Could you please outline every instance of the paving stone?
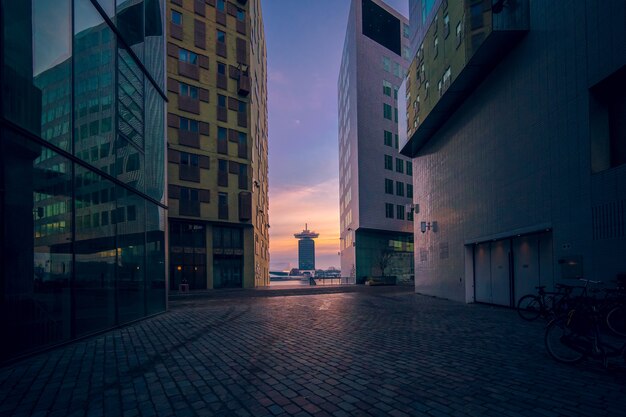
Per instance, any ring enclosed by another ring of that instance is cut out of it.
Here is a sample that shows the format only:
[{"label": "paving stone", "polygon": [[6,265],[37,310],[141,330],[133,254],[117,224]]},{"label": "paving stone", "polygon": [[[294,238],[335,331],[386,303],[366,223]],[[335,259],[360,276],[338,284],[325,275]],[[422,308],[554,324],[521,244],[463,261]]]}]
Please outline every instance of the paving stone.
[{"label": "paving stone", "polygon": [[418,295],[403,287],[352,287],[344,292],[299,294],[287,292],[282,297],[273,291],[210,292],[202,296],[179,297],[164,314],[29,358],[0,369],[0,415],[56,416],[81,415],[92,417],[219,416],[259,417],[278,416],[320,417],[363,416],[536,416],[585,415],[590,416],[621,415],[626,408],[625,365],[615,361],[607,372],[599,362],[590,361],[574,366],[564,366],[549,359],[543,346],[543,323],[521,322],[514,311],[480,305],[468,305]]}]

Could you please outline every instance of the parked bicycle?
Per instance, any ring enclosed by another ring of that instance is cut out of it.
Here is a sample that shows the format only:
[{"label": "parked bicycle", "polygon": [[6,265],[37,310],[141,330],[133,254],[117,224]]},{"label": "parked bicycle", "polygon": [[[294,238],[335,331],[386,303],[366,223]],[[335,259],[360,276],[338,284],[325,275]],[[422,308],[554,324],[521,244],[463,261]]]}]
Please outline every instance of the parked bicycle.
[{"label": "parked bicycle", "polygon": [[605,289],[605,297],[602,304],[602,314],[604,315],[607,328],[612,334],[617,336],[626,337],[626,289],[618,286],[616,289]]},{"label": "parked bicycle", "polygon": [[556,284],[557,291],[551,292],[545,290],[546,286],[539,286],[535,287],[538,291],[538,295],[529,294],[522,297],[518,302],[517,307],[517,311],[521,318],[528,321],[532,321],[543,316],[546,320],[550,320],[556,315],[566,312],[574,289],[580,287],[561,284]]},{"label": "parked bicycle", "polygon": [[604,331],[608,324],[606,315],[603,307],[605,300],[598,299],[595,291],[589,297],[587,288],[590,283],[596,285],[601,281],[582,280],[585,284],[582,295],[573,301],[573,305],[566,314],[559,315],[550,322],[546,328],[544,338],[545,347],[550,356],[557,361],[564,363],[577,363],[589,357],[595,359],[601,360],[606,368],[610,358],[622,357],[626,363],[626,340],[614,337],[616,334],[611,335]]}]

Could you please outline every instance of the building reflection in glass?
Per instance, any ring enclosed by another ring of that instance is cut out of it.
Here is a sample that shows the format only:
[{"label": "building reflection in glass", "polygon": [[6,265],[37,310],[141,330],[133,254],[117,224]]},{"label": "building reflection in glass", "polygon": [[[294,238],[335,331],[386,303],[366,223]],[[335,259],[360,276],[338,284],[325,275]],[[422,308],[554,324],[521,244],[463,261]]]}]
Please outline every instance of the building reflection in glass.
[{"label": "building reflection in glass", "polygon": [[117,10],[112,0],[100,2],[110,18],[115,10],[119,18],[112,21],[132,25],[140,18],[142,25],[129,32],[120,30],[125,39],[120,41],[90,0],[36,0],[20,2],[2,0],[3,18],[2,114],[0,136],[0,260],[2,333],[15,335],[1,346],[0,362],[48,346],[144,317],[165,310],[165,273],[164,138],[163,61],[146,63],[136,60],[145,56],[144,47],[163,49],[162,0],[117,2]]}]

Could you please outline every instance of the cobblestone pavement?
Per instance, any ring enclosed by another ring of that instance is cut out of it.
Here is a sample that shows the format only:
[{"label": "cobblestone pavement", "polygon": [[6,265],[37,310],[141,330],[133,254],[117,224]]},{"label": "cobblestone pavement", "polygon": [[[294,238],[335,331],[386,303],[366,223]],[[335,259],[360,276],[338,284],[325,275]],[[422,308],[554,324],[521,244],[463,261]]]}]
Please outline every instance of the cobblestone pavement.
[{"label": "cobblestone pavement", "polygon": [[0,369],[0,415],[75,416],[337,416],[445,416],[452,415],[492,416],[626,415],[626,368],[618,362],[608,372],[596,361],[570,367],[553,362],[544,351],[541,323],[523,323],[512,310],[479,305],[467,305],[413,294],[410,289],[395,287],[360,287],[355,292],[263,297],[240,294],[236,297],[200,297],[172,303],[170,312],[108,333],[62,347]]}]

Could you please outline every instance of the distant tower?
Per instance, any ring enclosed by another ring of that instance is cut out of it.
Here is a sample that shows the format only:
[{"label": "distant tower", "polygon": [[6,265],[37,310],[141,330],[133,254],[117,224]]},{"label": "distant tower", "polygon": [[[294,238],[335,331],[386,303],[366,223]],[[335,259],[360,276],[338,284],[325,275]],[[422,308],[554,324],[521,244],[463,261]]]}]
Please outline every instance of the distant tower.
[{"label": "distant tower", "polygon": [[315,247],[313,238],[318,238],[319,234],[308,230],[308,224],[305,224],[305,229],[300,233],[294,235],[295,238],[299,239],[298,247],[299,263],[299,270],[315,270]]}]

